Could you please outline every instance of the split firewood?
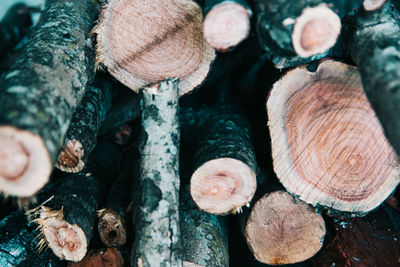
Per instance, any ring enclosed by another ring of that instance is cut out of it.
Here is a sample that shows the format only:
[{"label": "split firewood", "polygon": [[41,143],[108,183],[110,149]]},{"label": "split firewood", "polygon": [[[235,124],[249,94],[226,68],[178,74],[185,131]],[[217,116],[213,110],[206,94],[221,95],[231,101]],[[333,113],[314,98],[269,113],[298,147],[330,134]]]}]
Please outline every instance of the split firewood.
[{"label": "split firewood", "polygon": [[104,120],[107,112],[111,106],[111,96],[109,84],[101,79],[98,83],[89,87],[73,115],[59,156],[55,166],[62,171],[75,173],[81,171],[84,167],[90,154],[96,145],[97,136],[100,126]]},{"label": "split firewood", "polygon": [[[179,92],[177,80],[167,79],[151,90],[143,90],[141,103],[142,115],[142,129],[139,149],[141,157],[139,176],[137,189],[133,193],[133,220],[135,224],[135,239],[132,249],[131,262],[133,266],[182,266],[180,242],[179,217],[179,139],[178,102]],[[149,91],[158,91],[160,95],[154,95]]]},{"label": "split firewood", "polygon": [[6,53],[17,45],[20,40],[25,36],[28,30],[32,24],[31,13],[32,9],[23,3],[18,3],[10,7],[0,23],[0,58],[3,58]]},{"label": "split firewood", "polygon": [[27,219],[25,213],[21,211],[17,211],[4,218],[0,223],[0,266],[65,266],[61,262],[51,251],[39,249],[40,245],[37,236],[39,232],[34,224],[30,223]]},{"label": "split firewood", "polygon": [[202,117],[201,122],[195,126],[196,136],[193,174],[190,181],[190,187],[192,198],[200,209],[207,212],[217,214],[225,214],[239,211],[241,207],[248,204],[253,197],[256,187],[256,178],[255,174],[256,166],[256,162],[252,140],[251,128],[245,117],[233,107],[227,105],[211,108],[205,108],[196,116]]},{"label": "split firewood", "polygon": [[109,248],[103,249],[93,250],[89,251],[85,257],[79,262],[72,262],[68,264],[68,267],[124,267],[124,260],[122,255],[117,248]]},{"label": "split firewood", "polygon": [[108,0],[101,13],[99,23],[94,31],[97,35],[98,47],[97,45],[98,62],[123,84],[136,91],[145,86],[171,77],[180,79],[179,89],[181,94],[185,94],[201,83],[207,74],[215,53],[213,49],[204,41],[202,33],[202,10],[193,0],[145,0],[141,1],[121,0]]},{"label": "split firewood", "polygon": [[345,31],[344,35],[347,46],[351,54],[359,69],[364,90],[382,125],[386,135],[389,141],[394,148],[398,155],[400,155],[400,122],[397,115],[400,110],[400,84],[396,81],[400,81],[400,74],[398,70],[400,67],[400,59],[398,54],[400,50],[398,34],[400,31],[400,12],[392,5],[391,1],[388,1],[378,10],[371,12],[361,11],[346,24],[348,27]]},{"label": "split firewood", "polygon": [[180,223],[182,239],[183,255],[183,266],[187,267],[194,266],[200,266],[229,267],[229,262],[227,219],[228,218],[218,216],[201,211],[198,210],[190,195],[189,188],[185,188],[181,191],[180,202]]},{"label": "split firewood", "polygon": [[362,215],[380,205],[394,190],[399,183],[399,164],[396,154],[384,136],[383,130],[363,91],[359,74],[355,67],[337,62],[328,60],[321,63],[315,73],[309,71],[303,66],[290,71],[274,84],[267,103],[269,126],[272,144],[272,153],[274,169],[279,179],[289,192],[294,194],[304,201],[315,206],[324,206],[330,209],[357,215]]},{"label": "split firewood", "polygon": [[85,255],[87,251],[87,247],[92,237],[96,215],[96,207],[104,197],[103,197],[114,176],[119,164],[119,149],[110,143],[103,142],[98,144],[90,157],[86,171],[80,172],[64,178],[65,182],[58,186],[53,198],[44,205],[42,205],[29,211],[30,217],[34,222],[38,223],[41,233],[41,242],[50,248],[58,258],[70,261],[80,261]]},{"label": "split firewood", "polygon": [[307,262],[309,267],[329,266],[398,266],[400,261],[400,214],[388,207],[383,205],[376,210],[361,218],[342,219],[340,218],[327,218],[327,228],[329,229],[323,249],[314,257]]},{"label": "split firewood", "polygon": [[97,6],[92,0],[48,0],[39,23],[23,51],[11,69],[3,75],[0,81],[2,88],[0,95],[0,167],[0,189],[10,195],[25,196],[30,196],[35,193],[46,184],[59,152],[73,112],[83,95],[87,84],[91,81],[94,73],[93,63],[94,55],[88,35],[92,23],[96,17],[97,11]]},{"label": "split firewood", "polygon": [[234,47],[249,36],[250,26],[250,19],[252,12],[247,0],[206,0],[203,9],[204,16],[203,27],[203,34],[205,39],[211,47],[219,51],[226,51]]}]

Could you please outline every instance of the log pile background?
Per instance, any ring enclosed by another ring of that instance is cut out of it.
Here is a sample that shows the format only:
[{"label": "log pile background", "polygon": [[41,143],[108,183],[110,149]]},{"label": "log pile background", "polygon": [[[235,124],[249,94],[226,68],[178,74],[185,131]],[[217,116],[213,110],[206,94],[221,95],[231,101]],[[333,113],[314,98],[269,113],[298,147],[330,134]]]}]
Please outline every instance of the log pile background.
[{"label": "log pile background", "polygon": [[20,3],[5,1],[0,4],[0,135],[0,266],[308,266],[400,266],[400,163],[400,128],[398,118],[400,111],[400,4],[394,0],[301,0],[297,1],[281,0],[142,0],[61,0],[27,1]]}]

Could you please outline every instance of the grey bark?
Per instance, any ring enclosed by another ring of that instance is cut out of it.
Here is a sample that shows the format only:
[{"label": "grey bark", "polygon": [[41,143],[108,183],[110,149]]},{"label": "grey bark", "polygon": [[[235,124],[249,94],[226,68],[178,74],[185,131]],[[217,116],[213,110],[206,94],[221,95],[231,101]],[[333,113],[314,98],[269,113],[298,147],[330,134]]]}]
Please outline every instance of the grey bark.
[{"label": "grey bark", "polygon": [[82,97],[87,85],[91,80],[94,74],[94,51],[89,36],[89,32],[98,13],[97,4],[90,0],[47,0],[46,6],[38,25],[20,56],[8,72],[3,75],[0,81],[1,86],[0,93],[0,125],[11,125],[31,132],[40,136],[43,140],[48,150],[51,160],[54,164],[59,152],[73,112]]},{"label": "grey bark", "polygon": [[400,110],[400,40],[398,37],[400,30],[400,13],[389,0],[379,9],[372,12],[361,11],[354,17],[348,21],[344,36],[348,48],[359,69],[364,90],[382,125],[386,136],[398,155],[400,155],[400,121],[398,117]]},{"label": "grey bark", "polygon": [[142,125],[141,142],[139,146],[142,158],[140,167],[139,186],[135,191],[133,197],[135,205],[133,219],[135,226],[136,237],[132,249],[132,266],[182,266],[179,220],[179,123],[177,118],[178,108],[178,81],[168,79],[160,84],[161,95],[152,95],[144,89],[142,93]]}]

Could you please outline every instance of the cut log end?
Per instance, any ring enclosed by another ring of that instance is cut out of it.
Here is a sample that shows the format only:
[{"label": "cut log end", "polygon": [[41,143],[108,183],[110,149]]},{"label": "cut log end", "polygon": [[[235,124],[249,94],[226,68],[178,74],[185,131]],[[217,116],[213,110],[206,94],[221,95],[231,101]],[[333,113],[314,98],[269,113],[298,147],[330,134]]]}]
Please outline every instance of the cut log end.
[{"label": "cut log end", "polygon": [[284,191],[277,191],[266,195],[256,202],[253,208],[245,227],[245,237],[250,248],[257,260],[264,263],[273,265],[284,264],[290,264],[300,262],[310,258],[314,255],[321,249],[326,231],[324,221],[321,215],[317,214],[315,210],[306,204],[297,200],[291,195]]},{"label": "cut log end", "polygon": [[83,160],[84,152],[82,144],[77,140],[70,140],[69,142],[62,147],[61,151],[55,166],[59,169],[66,172],[72,173],[76,173],[82,170],[85,164],[84,164]]},{"label": "cut log end", "polygon": [[206,266],[199,265],[192,262],[187,261],[183,261],[183,267],[204,267]]},{"label": "cut log end", "polygon": [[341,29],[341,24],[339,16],[325,5],[318,5],[320,6],[305,9],[300,17],[297,18],[292,35],[292,40],[293,46],[297,54],[302,57],[308,57],[326,52],[330,48],[335,44]]},{"label": "cut log end", "polygon": [[192,198],[200,209],[213,214],[220,214],[235,213],[243,206],[248,204],[251,200],[254,194],[256,187],[256,177],[253,171],[250,167],[241,161],[230,158],[219,158],[207,162],[199,167],[194,173],[191,178],[191,183],[190,187]]},{"label": "cut log end", "polygon": [[40,212],[40,218],[38,220],[43,234],[47,241],[48,246],[51,248],[55,255],[61,259],[63,259],[76,262],[82,260],[87,251],[87,242],[86,237],[83,231],[79,226],[70,224],[61,218],[63,217],[62,211],[53,211],[43,206]]},{"label": "cut log end", "polygon": [[127,234],[124,221],[116,212],[111,209],[105,209],[100,212],[98,226],[98,231],[101,239],[104,244],[109,247],[118,246],[123,246],[126,242]]},{"label": "cut log end", "polygon": [[22,197],[30,197],[42,188],[47,182],[51,172],[52,168],[51,160],[46,147],[40,137],[28,131],[18,129],[11,126],[0,126],[0,189],[7,194]]},{"label": "cut log end", "polygon": [[363,3],[363,8],[367,11],[374,11],[382,7],[386,0],[364,0]]},{"label": "cut log end", "polygon": [[117,248],[106,248],[108,249],[93,250],[89,251],[82,261],[78,262],[72,262],[68,264],[68,267],[124,267],[124,260],[122,255]]},{"label": "cut log end", "polygon": [[205,39],[211,47],[219,51],[226,51],[235,46],[245,39],[248,36],[250,28],[250,11],[241,5],[234,2],[226,1],[212,8],[210,12],[207,13],[203,23],[203,34]]},{"label": "cut log end", "polygon": [[298,68],[290,72],[274,85],[272,92],[267,104],[275,172],[288,191],[293,193],[308,203],[315,205],[321,205],[340,211],[363,214],[375,208],[389,196],[399,183],[399,165],[395,152],[386,139],[381,126],[363,90],[358,72],[355,68],[338,62],[324,61],[319,67],[316,73],[310,73],[304,68]]},{"label": "cut log end", "polygon": [[99,24],[94,31],[97,36],[97,61],[102,62],[107,68],[109,72],[125,85],[136,91],[148,84],[164,80],[169,77],[180,78],[180,88],[181,94],[185,94],[201,83],[207,74],[211,62],[215,56],[214,50],[204,41],[201,28],[202,22],[202,15],[201,8],[192,1],[178,0],[168,1],[156,0],[136,1],[124,0],[120,1],[110,0],[101,13]]}]

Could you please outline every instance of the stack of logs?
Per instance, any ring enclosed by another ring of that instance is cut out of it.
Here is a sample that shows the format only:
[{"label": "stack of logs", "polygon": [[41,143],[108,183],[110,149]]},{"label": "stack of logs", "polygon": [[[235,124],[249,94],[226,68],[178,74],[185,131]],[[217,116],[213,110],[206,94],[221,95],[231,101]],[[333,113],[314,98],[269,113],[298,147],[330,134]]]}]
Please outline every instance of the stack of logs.
[{"label": "stack of logs", "polygon": [[268,0],[103,0],[46,0],[39,23],[32,28],[31,14],[39,11],[24,4],[14,4],[0,23],[0,68],[0,189],[5,199],[0,224],[0,266],[238,266],[281,265],[297,263],[301,266],[398,266],[400,262],[400,207],[395,190],[400,181],[400,122],[396,116],[400,111],[400,4],[393,0]]}]

